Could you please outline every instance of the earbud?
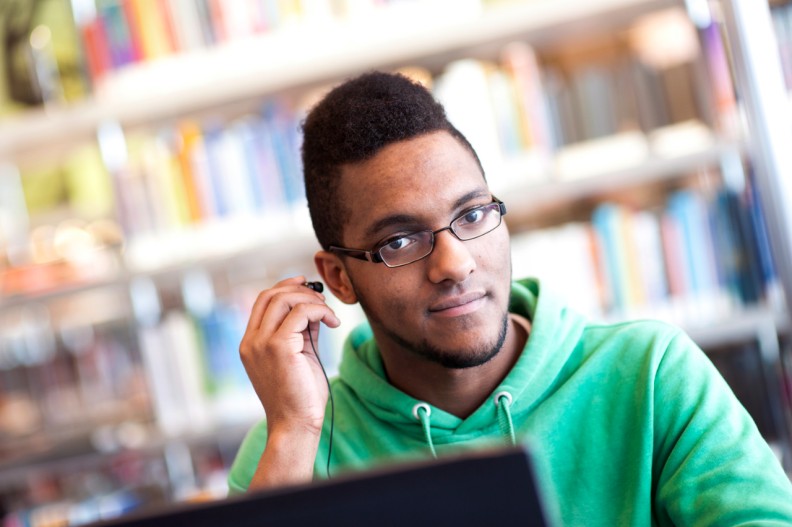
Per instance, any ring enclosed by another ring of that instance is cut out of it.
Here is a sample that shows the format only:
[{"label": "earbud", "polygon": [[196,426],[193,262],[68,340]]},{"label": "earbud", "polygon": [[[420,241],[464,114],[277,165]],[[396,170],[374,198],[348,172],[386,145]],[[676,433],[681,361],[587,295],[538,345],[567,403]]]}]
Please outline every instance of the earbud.
[{"label": "earbud", "polygon": [[311,282],[305,282],[304,285],[318,293],[322,293],[323,291],[323,285],[321,282],[317,281],[313,281]]}]

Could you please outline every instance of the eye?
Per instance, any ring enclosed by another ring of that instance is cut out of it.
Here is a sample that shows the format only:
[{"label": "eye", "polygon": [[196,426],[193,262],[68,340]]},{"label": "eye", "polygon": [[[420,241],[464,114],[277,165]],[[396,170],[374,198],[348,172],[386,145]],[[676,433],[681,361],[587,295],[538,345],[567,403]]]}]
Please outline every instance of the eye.
[{"label": "eye", "polygon": [[485,212],[483,208],[479,207],[470,211],[463,215],[461,219],[464,224],[474,224],[482,221],[485,215]]},{"label": "eye", "polygon": [[403,250],[413,244],[415,241],[412,237],[408,236],[402,236],[400,237],[392,238],[384,243],[382,247],[392,252]]}]

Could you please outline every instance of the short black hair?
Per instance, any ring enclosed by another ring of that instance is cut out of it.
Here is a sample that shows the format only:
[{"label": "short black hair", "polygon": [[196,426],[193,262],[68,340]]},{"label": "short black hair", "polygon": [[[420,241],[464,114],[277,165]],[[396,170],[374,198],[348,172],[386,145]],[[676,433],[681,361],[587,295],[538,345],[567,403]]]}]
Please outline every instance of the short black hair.
[{"label": "short black hair", "polygon": [[333,89],[309,112],[303,124],[302,160],[306,194],[314,231],[321,246],[326,250],[341,243],[344,223],[348,217],[349,209],[341,200],[339,190],[341,167],[346,164],[361,162],[371,158],[389,144],[439,131],[447,131],[472,153],[481,169],[481,164],[476,152],[465,137],[449,121],[443,107],[424,86],[398,73],[370,72],[346,81]]}]

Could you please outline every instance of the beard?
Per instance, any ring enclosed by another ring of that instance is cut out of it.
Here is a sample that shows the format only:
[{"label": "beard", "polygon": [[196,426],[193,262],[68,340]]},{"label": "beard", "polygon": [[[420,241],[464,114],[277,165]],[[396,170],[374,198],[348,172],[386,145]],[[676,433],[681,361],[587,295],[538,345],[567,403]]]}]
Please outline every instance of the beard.
[{"label": "beard", "polygon": [[387,328],[383,326],[383,329],[388,336],[404,348],[429,361],[437,363],[448,369],[465,369],[480,366],[488,362],[498,354],[505,341],[508,325],[508,316],[504,314],[496,341],[491,346],[484,343],[476,347],[461,352],[457,350],[446,350],[432,344],[425,339],[415,343],[411,342]]},{"label": "beard", "polygon": [[393,330],[369,309],[368,302],[356,291],[357,297],[361,307],[370,322],[379,326],[386,336],[402,348],[428,361],[439,364],[447,369],[465,369],[480,366],[488,362],[496,356],[502,348],[506,338],[508,326],[508,312],[504,313],[500,323],[499,333],[493,342],[482,342],[464,350],[452,349],[445,349],[433,344],[426,337],[416,341],[407,338],[403,335]]}]

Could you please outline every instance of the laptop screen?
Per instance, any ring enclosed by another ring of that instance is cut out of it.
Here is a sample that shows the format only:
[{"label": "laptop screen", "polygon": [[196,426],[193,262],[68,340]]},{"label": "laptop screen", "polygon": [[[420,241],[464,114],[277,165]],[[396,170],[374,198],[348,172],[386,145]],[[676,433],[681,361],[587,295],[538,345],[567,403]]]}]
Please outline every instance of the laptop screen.
[{"label": "laptop screen", "polygon": [[166,510],[126,517],[96,525],[119,527],[145,527],[182,525],[190,527],[328,525],[375,525],[379,526],[427,524],[464,526],[499,525],[518,521],[523,525],[548,526],[547,513],[540,497],[530,456],[524,448],[510,448],[468,454],[463,456],[348,475],[308,485],[255,492],[214,502],[198,504],[184,504]]}]

